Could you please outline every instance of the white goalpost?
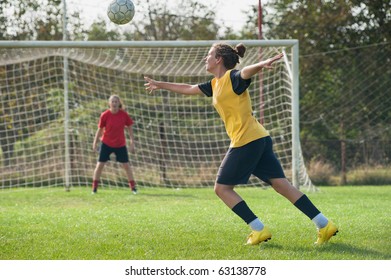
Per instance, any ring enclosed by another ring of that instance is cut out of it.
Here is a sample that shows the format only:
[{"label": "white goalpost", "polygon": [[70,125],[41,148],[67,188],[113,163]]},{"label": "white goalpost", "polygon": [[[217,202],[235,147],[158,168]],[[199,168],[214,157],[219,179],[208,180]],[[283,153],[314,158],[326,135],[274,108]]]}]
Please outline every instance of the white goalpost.
[{"label": "white goalpost", "polygon": [[[213,108],[210,97],[189,97],[165,91],[148,94],[144,88],[144,75],[160,80],[197,84],[212,79],[205,69],[203,59],[214,41],[137,41],[133,42],[89,41],[0,41],[0,178],[1,189],[24,187],[64,186],[67,190],[77,186],[91,186],[92,176],[98,155],[91,148],[100,113],[107,109],[107,100],[111,94],[120,95],[126,110],[135,122],[133,126],[136,144],[136,151],[130,159],[138,186],[189,187],[212,187],[218,167],[229,145],[229,141],[222,122]],[[307,174],[301,151],[299,135],[299,65],[297,40],[242,40],[227,42],[233,45],[244,43],[247,48],[245,56],[240,62],[238,68],[258,61],[261,49],[263,58],[270,57],[279,51],[285,52],[285,59],[275,64],[274,70],[264,70],[261,82],[259,77],[253,77],[250,92],[255,116],[262,118],[274,141],[275,151],[282,164],[287,176],[296,187],[313,190],[314,186]],[[103,171],[101,182],[102,188],[128,187],[124,172],[113,157]],[[250,186],[263,186],[263,182],[251,176]]]}]

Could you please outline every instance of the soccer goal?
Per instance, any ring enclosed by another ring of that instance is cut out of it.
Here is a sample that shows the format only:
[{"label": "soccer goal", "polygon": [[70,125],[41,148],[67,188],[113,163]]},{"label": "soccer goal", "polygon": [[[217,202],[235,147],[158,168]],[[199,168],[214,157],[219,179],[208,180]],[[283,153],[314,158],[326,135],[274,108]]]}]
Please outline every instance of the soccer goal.
[{"label": "soccer goal", "polygon": [[[212,106],[211,99],[203,96],[191,97],[164,91],[148,94],[144,87],[144,75],[160,80],[197,84],[211,79],[203,60],[214,41],[140,41],[136,42],[2,41],[0,45],[0,178],[1,188],[23,187],[64,186],[67,190],[75,186],[90,186],[98,154],[91,149],[100,114],[108,108],[107,101],[110,95],[115,94],[122,98],[126,110],[135,121],[134,130],[137,151],[129,156],[138,186],[191,187],[212,187],[220,163],[229,145],[229,141],[222,122]],[[240,62],[239,67],[270,57],[281,51],[285,52],[285,59],[278,62],[273,70],[265,70],[253,79],[250,89],[254,114],[264,125],[273,137],[275,150],[289,179],[298,187],[314,188],[307,174],[300,148],[299,131],[299,115],[298,40],[263,41],[259,40],[228,41],[232,45],[242,42],[247,48],[245,56]],[[102,172],[101,187],[128,187],[125,174],[113,157]],[[251,177],[250,184],[254,186],[264,186],[257,178]]]}]

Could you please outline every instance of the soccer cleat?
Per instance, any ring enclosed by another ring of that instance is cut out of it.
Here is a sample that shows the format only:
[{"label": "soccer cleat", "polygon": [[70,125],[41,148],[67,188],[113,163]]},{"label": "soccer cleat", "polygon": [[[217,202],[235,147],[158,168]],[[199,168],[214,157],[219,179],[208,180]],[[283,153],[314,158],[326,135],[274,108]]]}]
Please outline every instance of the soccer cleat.
[{"label": "soccer cleat", "polygon": [[318,238],[316,242],[315,241],[315,245],[321,245],[328,242],[332,236],[334,236],[337,234],[338,230],[334,223],[330,221],[329,221],[326,226],[320,229],[318,229]]},{"label": "soccer cleat", "polygon": [[268,227],[265,226],[261,231],[257,231],[253,230],[248,237],[246,245],[256,245],[262,242],[266,242],[271,239],[271,235],[272,236],[268,228]]},{"label": "soccer cleat", "polygon": [[137,189],[135,188],[133,188],[131,189],[133,194],[137,194]]}]

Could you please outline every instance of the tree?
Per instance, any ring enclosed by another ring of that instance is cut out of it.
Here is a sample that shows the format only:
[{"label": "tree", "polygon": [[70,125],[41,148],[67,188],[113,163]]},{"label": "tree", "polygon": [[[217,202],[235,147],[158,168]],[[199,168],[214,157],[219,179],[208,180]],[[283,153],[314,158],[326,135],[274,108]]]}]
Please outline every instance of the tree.
[{"label": "tree", "polygon": [[181,1],[177,7],[169,7],[167,2],[163,1],[154,1],[148,0],[140,3],[140,9],[144,17],[141,22],[135,23],[135,32],[126,34],[126,39],[141,40],[209,40],[216,39],[219,31],[218,27],[214,20],[216,15],[213,10],[195,0],[187,1]]},{"label": "tree", "polygon": [[106,24],[104,20],[103,19],[99,19],[98,21],[93,22],[87,34],[88,38],[89,41],[93,41],[95,40],[99,41],[104,41],[108,40],[109,41],[113,41],[120,40],[122,36],[122,35],[117,32],[114,30],[107,30]]},{"label": "tree", "polygon": [[[0,100],[0,143],[4,158],[4,166],[10,165],[10,160],[13,156],[15,142],[30,136],[33,132],[32,127],[40,128],[37,126],[31,126],[29,122],[33,122],[35,125],[46,121],[43,116],[54,116],[53,108],[46,107],[45,102],[42,102],[46,97],[47,92],[37,92],[37,84],[33,84],[23,86],[22,80],[29,80],[35,72],[40,73],[40,69],[36,70],[34,62],[27,62],[13,65],[5,65],[0,67],[0,75],[2,79],[11,81],[6,85],[0,85]],[[63,35],[62,16],[62,4],[61,0],[35,0],[27,1],[5,0],[0,3],[0,38],[3,40],[62,40]],[[70,28],[75,31],[82,30],[82,26],[77,13],[70,16],[71,22]],[[54,77],[42,77],[41,83],[53,78]],[[24,114],[15,114],[15,112],[27,112]],[[76,32],[77,35],[83,32]],[[3,86],[6,88],[1,90]]]},{"label": "tree", "polygon": [[[62,40],[63,36],[63,18],[63,13],[62,0],[31,0],[27,1],[5,0],[0,2],[0,17],[1,21],[0,30],[0,39],[5,40]],[[79,13],[76,12],[68,16],[68,28],[73,31],[69,39],[81,39],[84,33],[83,25],[80,20]]]},{"label": "tree", "polygon": [[[301,134],[303,142],[310,139],[313,147],[310,157],[325,156],[344,171],[343,164],[347,160],[344,151],[347,141],[353,142],[368,141],[387,133],[390,120],[389,112],[386,108],[391,105],[387,102],[389,94],[386,89],[390,88],[390,69],[384,65],[390,64],[391,50],[390,46],[391,40],[391,2],[379,0],[365,1],[346,1],[342,0],[322,1],[297,0],[297,1],[277,0],[269,3],[268,10],[274,12],[266,15],[267,35],[269,39],[286,39],[293,38],[299,40],[300,54]],[[336,147],[332,142],[323,140],[335,140],[340,141],[342,147]],[[367,47],[377,45],[376,52]],[[338,149],[341,154],[338,161]]]}]

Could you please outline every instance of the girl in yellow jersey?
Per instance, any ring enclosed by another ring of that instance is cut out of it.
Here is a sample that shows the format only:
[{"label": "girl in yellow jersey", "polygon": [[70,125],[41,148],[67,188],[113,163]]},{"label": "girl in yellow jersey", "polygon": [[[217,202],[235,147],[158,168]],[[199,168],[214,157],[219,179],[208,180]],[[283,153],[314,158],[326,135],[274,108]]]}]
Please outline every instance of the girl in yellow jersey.
[{"label": "girl in yellow jersey", "polygon": [[271,232],[251,210],[245,202],[234,189],[235,185],[246,184],[252,174],[269,184],[279,193],[286,198],[313,221],[318,229],[318,238],[315,244],[323,244],[338,232],[337,227],[320,212],[307,197],[287,180],[280,164],[273,151],[272,140],[267,131],[256,119],[252,114],[251,100],[248,89],[252,77],[264,68],[272,68],[272,64],[282,58],[283,54],[279,54],[266,60],[244,67],[241,71],[234,69],[239,62],[239,58],[244,56],[246,48],[243,44],[239,44],[234,48],[224,43],[217,43],[212,45],[207,55],[204,59],[207,71],[214,75],[213,79],[207,82],[195,85],[157,81],[145,76],[146,88],[151,92],[158,89],[163,89],[186,95],[192,95],[203,94],[212,98],[213,105],[223,121],[228,135],[231,140],[230,146],[220,166],[214,188],[216,194],[228,207],[248,224],[253,229],[247,239],[247,244],[254,245],[271,239]]}]

